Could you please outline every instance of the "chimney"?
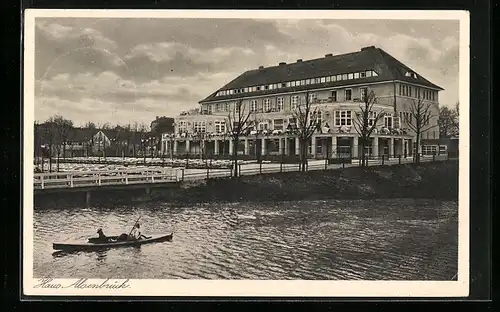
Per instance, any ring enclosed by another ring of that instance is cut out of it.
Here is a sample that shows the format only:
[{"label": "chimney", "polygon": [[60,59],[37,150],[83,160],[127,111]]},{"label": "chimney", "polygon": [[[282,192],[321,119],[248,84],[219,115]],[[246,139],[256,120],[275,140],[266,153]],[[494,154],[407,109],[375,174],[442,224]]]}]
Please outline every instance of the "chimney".
[{"label": "chimney", "polygon": [[334,56],[330,53],[328,54],[326,54],[325,57],[329,57]]},{"label": "chimney", "polygon": [[279,65],[280,66],[286,65],[286,62],[280,62]]},{"label": "chimney", "polygon": [[361,52],[362,51],[368,50],[375,49],[375,46],[369,46],[361,48]]},{"label": "chimney", "polygon": [[297,63],[302,62],[302,59],[297,59]]},{"label": "chimney", "polygon": [[260,67],[259,65],[259,69],[263,69],[265,67],[261,65]]}]

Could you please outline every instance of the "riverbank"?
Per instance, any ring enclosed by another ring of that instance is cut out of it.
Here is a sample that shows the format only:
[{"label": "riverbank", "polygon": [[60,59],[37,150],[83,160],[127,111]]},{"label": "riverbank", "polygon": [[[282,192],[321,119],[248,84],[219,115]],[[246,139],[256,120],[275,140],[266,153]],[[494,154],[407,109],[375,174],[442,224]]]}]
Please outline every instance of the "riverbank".
[{"label": "riverbank", "polygon": [[[266,201],[309,200],[334,199],[373,199],[396,198],[422,198],[458,201],[458,160],[448,161],[385,166],[355,167],[320,171],[271,173],[267,174],[243,176],[238,178],[211,179],[193,182],[171,183],[163,188],[152,188],[145,194],[144,190],[108,190],[104,192],[96,190],[92,192],[92,205],[115,205],[154,201],[183,205],[212,202]],[[81,204],[80,199],[85,201],[85,194],[67,193],[55,193],[35,196],[35,207],[66,205],[70,203]]]}]

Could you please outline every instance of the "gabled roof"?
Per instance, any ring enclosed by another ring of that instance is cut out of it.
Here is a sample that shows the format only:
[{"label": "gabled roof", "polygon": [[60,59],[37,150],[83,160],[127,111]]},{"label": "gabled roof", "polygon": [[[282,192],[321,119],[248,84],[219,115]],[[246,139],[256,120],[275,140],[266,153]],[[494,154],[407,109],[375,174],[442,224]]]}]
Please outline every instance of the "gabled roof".
[{"label": "gabled roof", "polygon": [[[251,70],[245,72],[204,99],[199,102],[200,103],[218,100],[234,99],[244,97],[251,95],[261,95],[278,93],[292,91],[300,91],[313,88],[332,87],[340,86],[353,83],[358,84],[387,81],[399,80],[441,90],[443,89],[424,78],[413,70],[396,59],[382,49],[371,46],[371,47],[362,48],[361,51],[332,56],[328,55],[322,58],[305,61],[300,61],[289,64],[282,63],[281,65]],[[365,71],[366,70],[373,70],[379,75],[375,76],[350,80],[346,80],[301,86],[251,92],[220,96],[216,96],[218,91],[223,90],[238,89],[255,86],[329,76]],[[407,72],[414,72],[417,76],[414,78],[405,76]]]}]

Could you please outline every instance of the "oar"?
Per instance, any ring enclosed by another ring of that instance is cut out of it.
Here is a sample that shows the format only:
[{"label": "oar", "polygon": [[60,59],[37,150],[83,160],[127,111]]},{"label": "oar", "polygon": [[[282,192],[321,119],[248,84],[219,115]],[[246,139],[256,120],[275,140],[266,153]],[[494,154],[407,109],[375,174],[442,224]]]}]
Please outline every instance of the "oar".
[{"label": "oar", "polygon": [[140,216],[136,221],[133,226],[131,230],[132,231],[130,231],[128,236],[130,236],[132,232],[135,227],[136,224],[138,223],[142,216]]}]

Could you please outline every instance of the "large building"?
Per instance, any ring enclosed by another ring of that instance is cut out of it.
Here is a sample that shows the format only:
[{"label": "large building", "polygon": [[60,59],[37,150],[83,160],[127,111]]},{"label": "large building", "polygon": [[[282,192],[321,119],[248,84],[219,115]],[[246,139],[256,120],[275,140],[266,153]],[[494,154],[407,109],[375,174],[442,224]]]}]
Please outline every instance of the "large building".
[{"label": "large building", "polygon": [[307,95],[313,105],[319,112],[316,117],[320,125],[308,144],[310,157],[336,157],[347,155],[357,158],[362,151],[358,143],[359,136],[354,126],[354,119],[365,96],[373,91],[376,97],[375,113],[384,113],[371,137],[371,144],[366,144],[364,152],[369,155],[412,155],[414,151],[415,135],[406,122],[412,118],[410,114],[412,103],[423,101],[431,107],[432,117],[427,124],[437,126],[422,133],[422,140],[432,140],[440,138],[437,123],[439,111],[438,93],[442,88],[432,83],[381,49],[371,46],[352,53],[337,55],[328,54],[322,58],[304,61],[300,59],[290,64],[283,63],[270,67],[260,67],[245,72],[198,103],[200,107],[175,117],[175,134],[163,136],[163,153],[176,155],[203,153],[210,155],[232,154],[233,148],[228,133],[228,119],[239,101],[242,109],[251,113],[249,131],[242,137],[237,149],[239,154],[254,155],[297,155],[299,151],[298,139],[287,130],[295,124],[294,112]]}]

